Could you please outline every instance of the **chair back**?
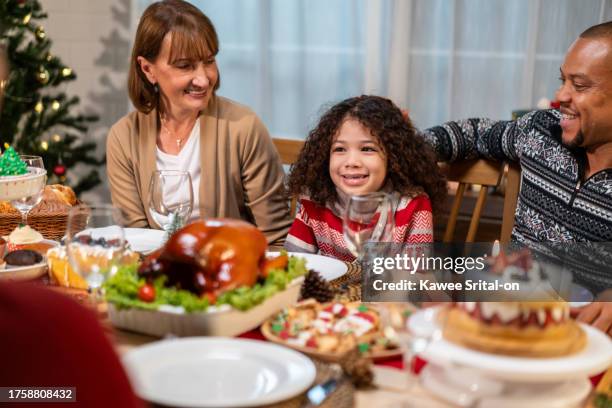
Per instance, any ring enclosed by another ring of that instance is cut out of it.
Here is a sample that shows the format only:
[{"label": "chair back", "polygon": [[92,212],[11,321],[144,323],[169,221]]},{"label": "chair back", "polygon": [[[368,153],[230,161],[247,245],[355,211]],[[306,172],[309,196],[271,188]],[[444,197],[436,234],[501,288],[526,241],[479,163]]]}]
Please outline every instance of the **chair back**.
[{"label": "chair back", "polygon": [[[280,156],[283,165],[290,165],[296,162],[298,157],[304,145],[304,141],[300,140],[289,139],[275,138],[271,138]],[[290,213],[292,217],[295,217],[296,210],[297,204],[297,197],[291,197],[290,208]]]},{"label": "chair back", "polygon": [[444,243],[453,242],[455,229],[459,213],[466,189],[467,185],[477,185],[481,187],[474,208],[470,222],[465,242],[474,242],[482,211],[486,201],[489,188],[498,186],[501,180],[503,173],[505,164],[502,162],[496,162],[483,159],[465,160],[447,164],[442,164],[442,168],[446,175],[448,180],[459,183],[449,216],[443,239]]}]

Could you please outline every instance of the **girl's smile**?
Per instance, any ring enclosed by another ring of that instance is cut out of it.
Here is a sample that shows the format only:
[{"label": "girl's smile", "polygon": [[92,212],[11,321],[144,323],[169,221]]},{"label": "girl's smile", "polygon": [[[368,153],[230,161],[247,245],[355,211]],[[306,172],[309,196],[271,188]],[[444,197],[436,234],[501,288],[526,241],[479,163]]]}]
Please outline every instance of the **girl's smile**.
[{"label": "girl's smile", "polygon": [[337,134],[331,147],[329,171],[333,183],[344,193],[350,195],[362,195],[380,190],[385,182],[387,170],[386,157],[376,138],[359,121],[349,118],[344,121]]}]

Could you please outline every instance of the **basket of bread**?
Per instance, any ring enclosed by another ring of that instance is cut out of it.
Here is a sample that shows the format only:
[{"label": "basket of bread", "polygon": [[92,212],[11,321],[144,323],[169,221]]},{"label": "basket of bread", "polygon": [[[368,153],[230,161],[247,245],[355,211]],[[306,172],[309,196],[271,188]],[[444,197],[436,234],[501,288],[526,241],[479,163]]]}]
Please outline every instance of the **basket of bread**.
[{"label": "basket of bread", "polygon": [[[76,195],[70,187],[57,184],[55,185],[46,185],[44,189],[41,202],[29,212],[27,220],[29,225],[34,229],[40,232],[45,239],[57,240],[61,239],[65,233],[69,209],[77,203]],[[7,201],[0,201],[0,236],[8,235],[12,231],[20,224],[22,220],[20,212]]]}]

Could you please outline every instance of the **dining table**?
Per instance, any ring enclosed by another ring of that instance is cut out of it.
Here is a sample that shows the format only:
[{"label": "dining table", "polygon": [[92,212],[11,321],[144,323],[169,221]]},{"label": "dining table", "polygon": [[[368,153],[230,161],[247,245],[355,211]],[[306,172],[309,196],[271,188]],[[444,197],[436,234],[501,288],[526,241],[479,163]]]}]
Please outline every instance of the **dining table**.
[{"label": "dining table", "polygon": [[[353,407],[360,408],[378,407],[383,408],[409,408],[413,407],[450,408],[455,406],[439,400],[418,384],[409,385],[410,383],[407,372],[403,369],[401,358],[393,359],[372,365],[372,370],[374,374],[374,387],[353,390]],[[137,347],[159,340],[158,338],[117,329],[113,329],[110,336],[119,356],[123,355]],[[257,329],[243,334],[237,337],[266,341]]]},{"label": "dining table", "polygon": [[[399,355],[376,362],[370,367],[374,375],[373,386],[361,389],[350,386],[350,397],[339,399],[341,405],[321,405],[321,407],[347,408],[351,407],[364,408],[376,407],[385,408],[409,408],[413,407],[450,408],[455,407],[435,397],[418,383],[410,381],[408,372],[404,369],[403,358]],[[108,317],[106,304],[102,303],[97,306],[97,314],[111,342],[120,357],[141,346],[164,340],[157,337],[129,331],[113,327]],[[361,293],[360,266],[355,263],[347,263],[347,274],[330,282],[339,294],[336,299],[353,301],[360,300]],[[50,283],[48,278],[44,277],[41,282],[58,292],[68,295],[80,302],[89,306],[87,291],[56,286]],[[264,342],[268,341],[262,334],[259,327],[236,336],[238,338],[255,340]],[[412,366],[417,375],[425,362],[417,358],[416,364]],[[299,407],[301,404],[287,404],[279,403],[268,407],[271,408],[295,406]],[[325,366],[327,363],[315,360],[317,367]],[[172,339],[171,335],[165,339]]]},{"label": "dining table", "polygon": [[[410,373],[405,369],[401,354],[380,361],[376,361],[371,367],[374,377],[372,386],[365,388],[345,387],[345,395],[339,398],[332,404],[324,404],[320,407],[352,407],[409,408],[413,407],[434,408],[450,408],[459,406],[445,401],[434,395],[418,382],[414,380],[426,362],[418,358],[413,362]],[[101,322],[117,352],[120,357],[141,346],[164,340],[157,337],[141,334],[113,327],[106,312],[106,304],[98,304],[97,312]],[[337,292],[336,298],[351,301],[361,301],[361,271],[359,265],[355,263],[347,263],[347,273],[330,282]],[[65,293],[87,304],[87,295],[85,291],[54,286],[50,286],[55,290]],[[265,342],[268,341],[262,334],[259,327],[240,334],[235,337]],[[302,407],[304,403],[294,402],[302,399],[303,394],[293,398],[293,403],[283,402],[264,406],[268,408]],[[325,367],[327,363],[314,360],[317,368]],[[597,383],[598,377],[591,379],[594,385]],[[333,394],[338,394],[342,390],[338,390]],[[48,279],[43,279],[49,285]]]}]

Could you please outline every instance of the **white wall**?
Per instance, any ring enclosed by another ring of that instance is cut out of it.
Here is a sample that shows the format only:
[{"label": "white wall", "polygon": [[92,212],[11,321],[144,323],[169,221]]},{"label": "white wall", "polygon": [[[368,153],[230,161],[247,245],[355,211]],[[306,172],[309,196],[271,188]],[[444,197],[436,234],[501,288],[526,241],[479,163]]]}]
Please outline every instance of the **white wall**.
[{"label": "white wall", "polygon": [[[56,55],[76,73],[77,79],[66,85],[64,90],[69,96],[76,95],[82,100],[78,107],[85,112],[95,112],[101,119],[92,125],[85,138],[97,141],[99,158],[104,156],[106,138],[109,127],[132,108],[129,102],[126,88],[127,70],[132,38],[130,27],[133,17],[132,0],[41,0],[40,4],[49,17],[41,22],[48,36],[53,41],[51,53]],[[110,201],[105,168],[100,168],[100,175],[103,181],[103,185],[83,195],[81,199],[93,201]]]}]

